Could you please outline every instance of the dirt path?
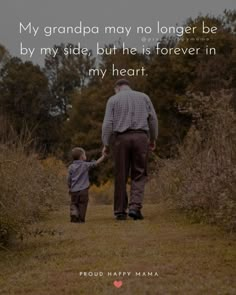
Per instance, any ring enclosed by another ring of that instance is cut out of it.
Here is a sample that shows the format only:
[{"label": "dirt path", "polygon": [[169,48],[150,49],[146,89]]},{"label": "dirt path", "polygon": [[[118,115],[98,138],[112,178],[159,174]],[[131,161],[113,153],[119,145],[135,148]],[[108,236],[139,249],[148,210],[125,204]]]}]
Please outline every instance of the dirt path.
[{"label": "dirt path", "polygon": [[[173,294],[187,295],[192,294],[221,294],[236,294],[236,236],[225,233],[215,227],[198,224],[192,224],[182,216],[160,204],[161,205],[146,205],[143,211],[146,218],[142,221],[127,220],[118,222],[113,219],[111,206],[90,206],[86,224],[72,224],[68,222],[68,208],[64,207],[59,211],[51,215],[49,219],[36,226],[32,230],[44,229],[46,233],[29,238],[20,245],[8,252],[0,252],[0,294],[9,295],[14,294],[19,295],[24,294],[47,295],[82,294],[90,295],[109,294],[149,295],[158,294],[164,295]],[[113,285],[114,281],[122,285],[119,289]]]}]

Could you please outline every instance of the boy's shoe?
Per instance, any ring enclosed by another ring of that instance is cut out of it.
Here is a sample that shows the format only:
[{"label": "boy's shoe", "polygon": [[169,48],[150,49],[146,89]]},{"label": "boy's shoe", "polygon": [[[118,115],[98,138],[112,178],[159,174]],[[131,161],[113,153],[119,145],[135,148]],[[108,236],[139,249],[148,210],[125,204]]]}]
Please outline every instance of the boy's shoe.
[{"label": "boy's shoe", "polygon": [[129,216],[135,220],[143,220],[144,218],[140,210],[129,210]]}]

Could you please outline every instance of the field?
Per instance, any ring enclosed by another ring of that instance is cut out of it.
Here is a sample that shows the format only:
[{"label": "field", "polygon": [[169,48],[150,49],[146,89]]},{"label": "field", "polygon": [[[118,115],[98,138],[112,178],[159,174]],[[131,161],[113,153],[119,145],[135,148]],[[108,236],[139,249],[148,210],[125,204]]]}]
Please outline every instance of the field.
[{"label": "field", "polygon": [[[0,252],[0,289],[2,295],[25,295],[29,294],[40,295],[77,294],[95,295],[105,294],[158,294],[162,295],[175,294],[187,295],[208,294],[236,294],[236,239],[235,234],[230,234],[222,231],[217,227],[201,224],[193,224],[187,219],[172,209],[168,208],[166,204],[161,203],[153,205],[147,204],[143,211],[146,218],[142,221],[134,221],[130,219],[126,221],[117,221],[113,219],[111,205],[91,205],[88,209],[87,222],[83,224],[70,224],[68,214],[68,206],[63,206],[42,222],[31,227],[31,235],[21,242],[17,243],[8,250]],[[114,281],[122,287],[118,288],[113,285]]]}]

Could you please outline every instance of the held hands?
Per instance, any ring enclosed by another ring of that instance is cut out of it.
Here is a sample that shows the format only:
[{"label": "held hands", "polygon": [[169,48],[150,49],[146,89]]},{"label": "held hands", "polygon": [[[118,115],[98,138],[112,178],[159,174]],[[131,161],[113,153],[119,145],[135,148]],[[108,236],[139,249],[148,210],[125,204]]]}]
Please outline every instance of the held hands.
[{"label": "held hands", "polygon": [[106,147],[104,146],[102,151],[102,155],[96,162],[97,165],[104,161],[107,157],[109,152],[108,147]]}]

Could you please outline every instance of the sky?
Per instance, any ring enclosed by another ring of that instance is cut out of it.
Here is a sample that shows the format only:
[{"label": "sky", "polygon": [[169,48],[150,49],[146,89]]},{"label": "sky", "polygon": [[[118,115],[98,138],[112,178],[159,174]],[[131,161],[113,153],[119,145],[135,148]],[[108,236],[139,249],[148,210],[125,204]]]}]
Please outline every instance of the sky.
[{"label": "sky", "polygon": [[[20,56],[23,60],[31,58],[28,56],[24,57],[20,55],[20,42],[24,47],[36,49],[31,59],[34,63],[43,64],[43,57],[39,53],[39,47],[51,47],[55,44],[65,43],[70,42],[74,44],[81,43],[82,47],[95,48],[95,44],[99,41],[101,45],[112,43],[116,41],[121,35],[107,35],[102,32],[102,28],[109,25],[118,26],[125,26],[134,28],[137,26],[150,26],[154,29],[158,20],[162,26],[169,26],[182,25],[187,18],[192,17],[194,18],[200,14],[204,15],[209,14],[217,16],[222,13],[224,9],[236,9],[236,0],[230,0],[141,0],[80,0],[2,0],[0,8],[0,44],[4,45],[13,56]],[[99,35],[91,34],[84,37],[78,34],[68,35],[63,35],[57,34],[50,37],[45,37],[42,29],[46,26],[76,26],[81,22],[87,26],[99,26],[101,29]],[[131,29],[130,35],[121,39],[130,47],[137,47],[142,45],[141,35],[134,34]],[[25,25],[31,22],[32,26],[39,27],[38,33],[35,37],[27,32],[19,33],[20,22]]]}]

